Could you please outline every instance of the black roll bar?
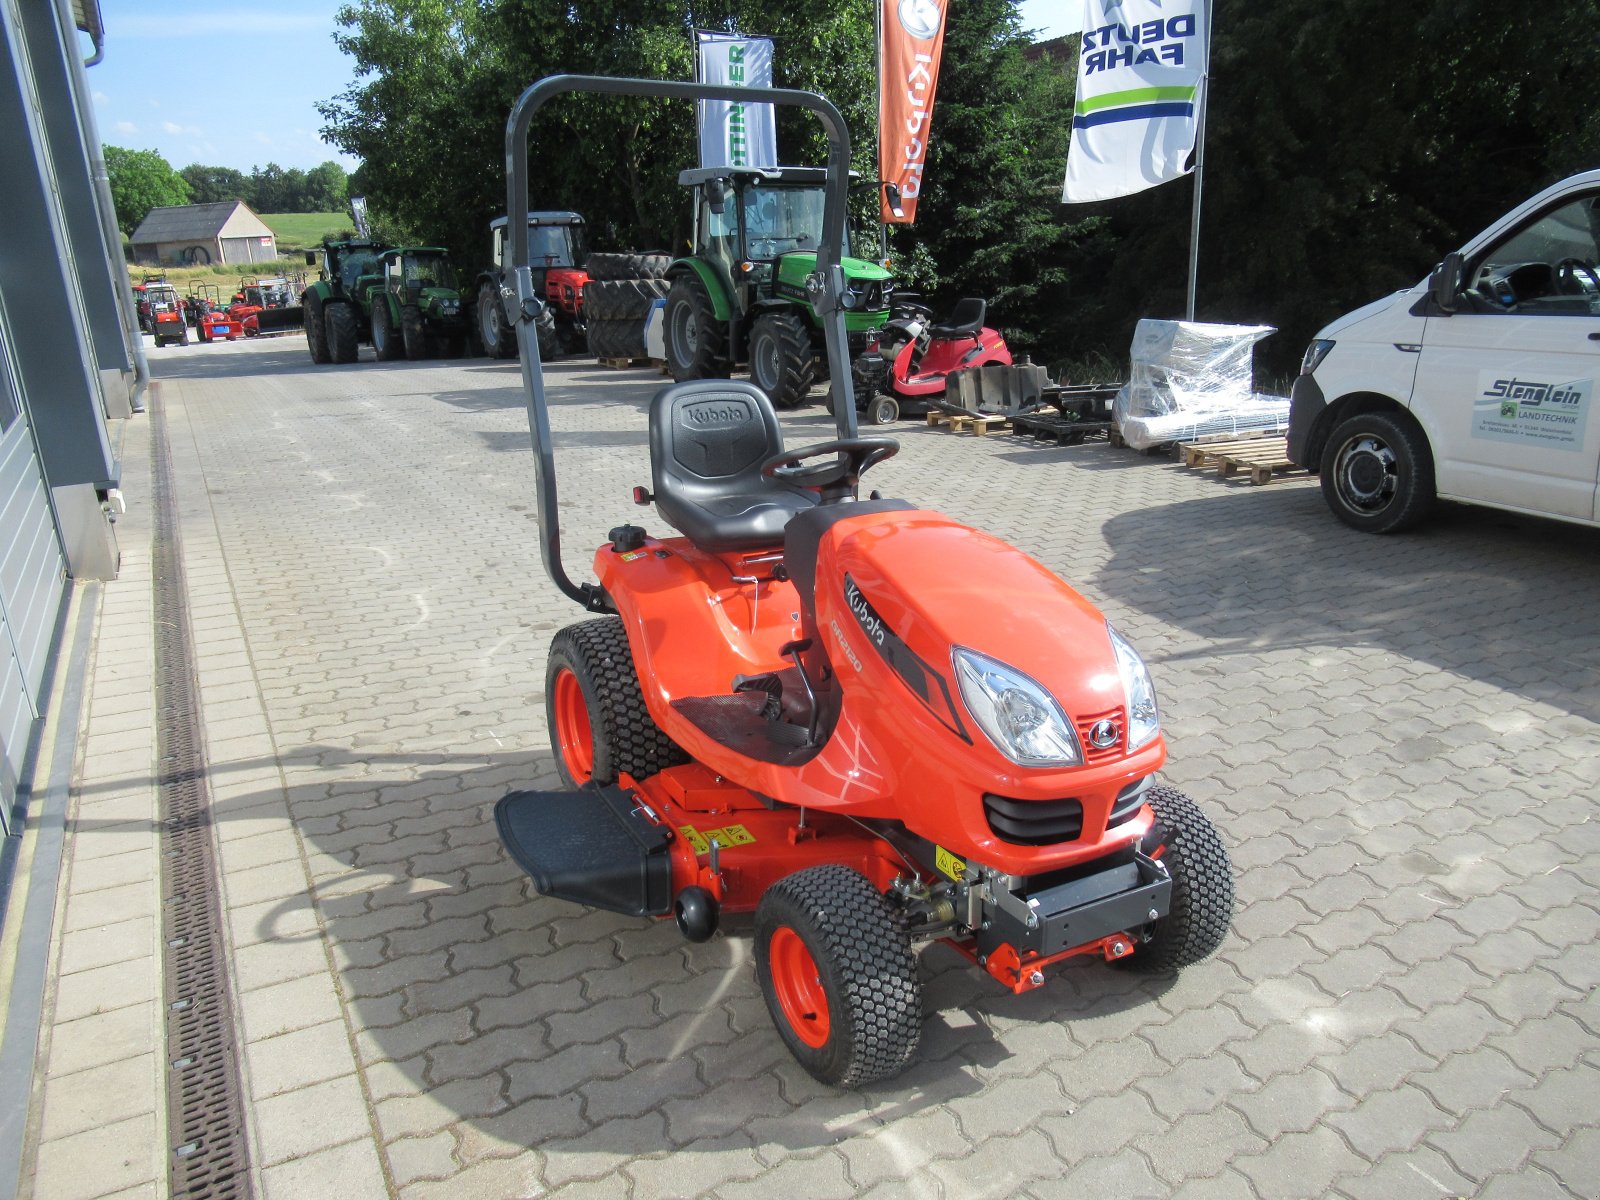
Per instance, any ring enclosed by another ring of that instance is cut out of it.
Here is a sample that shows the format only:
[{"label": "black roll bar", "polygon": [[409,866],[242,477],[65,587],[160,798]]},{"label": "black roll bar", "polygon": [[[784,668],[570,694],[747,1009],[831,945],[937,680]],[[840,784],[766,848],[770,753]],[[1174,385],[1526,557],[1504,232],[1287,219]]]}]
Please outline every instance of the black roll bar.
[{"label": "black roll bar", "polygon": [[[542,79],[521,93],[510,113],[506,128],[507,214],[529,211],[528,133],[533,115],[550,99],[567,92],[693,100],[703,99],[798,106],[812,111],[822,123],[829,142],[822,238],[818,251],[816,272],[807,283],[808,294],[822,322],[839,438],[855,438],[857,426],[842,302],[845,292],[841,262],[847,217],[850,146],[845,120],[834,105],[819,94],[798,90],[712,85],[691,82],[561,74]],[[517,337],[534,454],[538,522],[545,571],[562,592],[591,611],[613,611],[609,600],[598,583],[574,584],[562,565],[554,458],[535,323],[544,302],[534,288],[526,236],[511,238],[511,274],[501,286],[501,302]]]}]

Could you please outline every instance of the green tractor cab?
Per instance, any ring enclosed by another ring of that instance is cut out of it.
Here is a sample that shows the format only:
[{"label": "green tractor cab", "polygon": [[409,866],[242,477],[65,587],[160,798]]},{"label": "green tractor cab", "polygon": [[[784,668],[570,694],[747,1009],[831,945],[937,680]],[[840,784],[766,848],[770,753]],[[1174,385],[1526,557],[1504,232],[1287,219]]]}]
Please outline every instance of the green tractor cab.
[{"label": "green tractor cab", "polygon": [[[663,341],[668,365],[675,381],[728,376],[735,366],[748,362],[753,382],[781,409],[801,405],[813,383],[828,378],[822,333],[809,285],[814,275],[822,226],[825,171],[821,168],[784,167],[763,169],[716,167],[683,171],[679,182],[695,192],[694,255],[674,261],[668,273],[672,282],[664,313]],[[889,317],[893,278],[880,264],[852,256],[848,245],[842,261],[846,289],[843,299],[850,357],[855,358]]]},{"label": "green tractor cab", "polygon": [[356,362],[360,344],[370,340],[371,293],[382,286],[382,257],[391,247],[370,239],[338,239],[323,242],[319,253],[307,252],[307,265],[321,264],[320,278],[305,289],[301,298],[302,317],[310,356],[314,364]]}]

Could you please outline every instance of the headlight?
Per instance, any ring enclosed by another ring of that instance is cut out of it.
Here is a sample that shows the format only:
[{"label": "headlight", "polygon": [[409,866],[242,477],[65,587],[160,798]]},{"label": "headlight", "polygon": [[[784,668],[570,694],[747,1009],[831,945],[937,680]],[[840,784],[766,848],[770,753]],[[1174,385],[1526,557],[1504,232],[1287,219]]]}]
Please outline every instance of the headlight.
[{"label": "headlight", "polygon": [[1304,355],[1300,370],[1301,375],[1311,374],[1320,364],[1335,345],[1334,340],[1319,339],[1311,342]]},{"label": "headlight", "polygon": [[1018,765],[1034,767],[1078,766],[1083,760],[1076,733],[1058,704],[1039,684],[1020,672],[993,659],[961,647],[953,647],[952,658],[961,694],[970,714],[1001,753]]},{"label": "headlight", "polygon": [[1117,661],[1127,700],[1127,748],[1130,752],[1138,749],[1154,738],[1160,730],[1159,712],[1153,682],[1141,657],[1108,621],[1107,626]]}]

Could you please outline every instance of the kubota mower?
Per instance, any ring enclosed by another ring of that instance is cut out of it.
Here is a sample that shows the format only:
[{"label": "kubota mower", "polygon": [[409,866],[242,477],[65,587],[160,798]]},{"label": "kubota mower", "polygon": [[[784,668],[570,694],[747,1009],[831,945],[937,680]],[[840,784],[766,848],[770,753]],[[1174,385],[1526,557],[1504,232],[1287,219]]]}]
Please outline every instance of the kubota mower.
[{"label": "kubota mower", "polygon": [[820,118],[829,140],[823,236],[807,290],[824,324],[838,439],[787,450],[768,396],[750,384],[713,378],[664,386],[649,406],[650,485],[633,490],[675,532],[620,523],[594,557],[595,582],[574,583],[562,564],[554,456],[536,329],[541,303],[524,238],[514,238],[506,314],[518,339],[530,417],[544,565],[554,583],[593,616],[556,633],[549,652],[546,703],[563,791],[514,791],[496,806],[497,827],[509,851],[543,894],[643,917],[670,917],[695,942],[714,936],[721,913],[754,913],[756,975],[781,1038],[808,1072],[831,1085],[854,1086],[897,1073],[915,1054],[923,1012],[915,944],[941,938],[1015,993],[1042,986],[1050,966],[1077,954],[1167,972],[1210,955],[1226,933],[1232,908],[1232,871],[1218,834],[1193,801],[1155,779],[1166,755],[1151,676],[1135,651],[1089,602],[1035,560],[991,536],[903,500],[857,498],[860,476],[899,450],[889,437],[858,437],[846,347],[846,278],[840,264],[846,221],[848,134],[836,108],[811,92],[565,75],[542,80],[519,97],[508,124],[508,212],[528,211],[529,122],[543,103],[564,92],[799,105]]}]

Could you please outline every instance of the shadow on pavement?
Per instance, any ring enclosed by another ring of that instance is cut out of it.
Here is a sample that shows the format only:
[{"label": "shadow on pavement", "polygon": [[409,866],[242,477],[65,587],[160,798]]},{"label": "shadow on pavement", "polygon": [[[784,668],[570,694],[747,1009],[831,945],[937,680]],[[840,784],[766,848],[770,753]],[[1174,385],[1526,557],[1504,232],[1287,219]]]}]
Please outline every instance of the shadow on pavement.
[{"label": "shadow on pavement", "polygon": [[1427,523],[1408,534],[1382,537],[1353,532],[1334,520],[1314,488],[1234,488],[1219,484],[1219,495],[1116,516],[1102,528],[1114,555],[1096,579],[1096,590],[1188,631],[1206,643],[1205,656],[1335,645],[1367,645],[1399,654],[1595,721],[1600,712],[1600,532],[1481,508],[1442,504]]}]

